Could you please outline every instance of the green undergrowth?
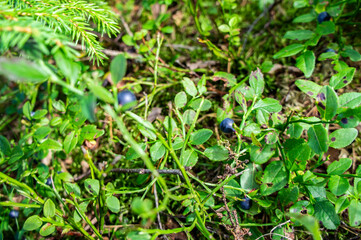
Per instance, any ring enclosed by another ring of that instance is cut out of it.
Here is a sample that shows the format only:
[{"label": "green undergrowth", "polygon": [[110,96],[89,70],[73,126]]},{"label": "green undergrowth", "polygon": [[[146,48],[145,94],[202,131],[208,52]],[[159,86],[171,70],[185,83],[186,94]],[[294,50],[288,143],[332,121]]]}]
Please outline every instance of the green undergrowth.
[{"label": "green undergrowth", "polygon": [[[27,1],[2,1],[0,8],[0,239],[132,239],[355,239],[360,235],[361,215],[361,180],[359,127],[361,119],[360,66],[359,42],[357,28],[361,24],[359,11],[361,4],[359,0],[343,1],[234,1],[230,0],[210,1],[87,1],[31,0]],[[320,19],[320,12],[327,18]]]}]

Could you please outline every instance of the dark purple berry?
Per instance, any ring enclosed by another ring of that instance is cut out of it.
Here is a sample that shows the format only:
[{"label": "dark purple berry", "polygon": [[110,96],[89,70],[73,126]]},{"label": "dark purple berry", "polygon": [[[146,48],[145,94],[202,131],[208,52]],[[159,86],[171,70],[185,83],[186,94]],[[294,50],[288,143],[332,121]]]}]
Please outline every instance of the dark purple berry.
[{"label": "dark purple berry", "polygon": [[329,48],[328,50],[327,48],[325,52],[328,53],[326,52],[331,52],[335,53],[337,52],[333,49]]},{"label": "dark purple berry", "polygon": [[240,207],[244,210],[249,210],[251,208],[252,204],[252,202],[250,198],[246,197],[244,197],[240,202]]},{"label": "dark purple berry", "polygon": [[318,15],[317,19],[318,23],[321,23],[325,21],[329,21],[331,20],[331,16],[325,11],[326,12],[322,12]]},{"label": "dark purple berry", "polygon": [[[127,90],[124,90],[118,93],[118,104],[122,106],[132,103],[136,101],[136,97],[135,96],[131,91]],[[128,108],[127,110],[129,110]]]},{"label": "dark purple berry", "polygon": [[222,132],[226,133],[230,133],[235,132],[235,129],[233,127],[234,121],[232,119],[228,118],[224,119],[220,124],[220,128]]},{"label": "dark purple berry", "polygon": [[18,218],[19,214],[19,211],[15,210],[11,210],[9,214],[10,217],[13,218]]},{"label": "dark purple berry", "polygon": [[46,182],[46,185],[51,186],[52,185],[52,181],[50,177],[49,177]]}]

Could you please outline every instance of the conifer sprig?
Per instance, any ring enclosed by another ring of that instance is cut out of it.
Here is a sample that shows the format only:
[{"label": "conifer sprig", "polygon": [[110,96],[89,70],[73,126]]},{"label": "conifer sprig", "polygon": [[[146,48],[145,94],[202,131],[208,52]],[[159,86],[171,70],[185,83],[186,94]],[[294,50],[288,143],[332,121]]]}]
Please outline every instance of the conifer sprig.
[{"label": "conifer sprig", "polygon": [[[99,42],[93,28],[102,34],[107,34],[109,37],[118,33],[119,29],[115,19],[115,15],[103,1],[75,1],[53,0],[36,0],[18,1],[12,0],[5,3],[0,3],[0,19],[2,28],[0,28],[2,38],[0,41],[2,51],[15,46],[19,48],[26,42],[26,38],[34,37],[36,41],[54,42],[54,37],[62,41],[68,37],[76,43],[80,42],[83,47],[85,47],[90,58],[98,62],[107,57],[102,51],[103,49]],[[48,39],[44,39],[45,35],[38,33],[44,30],[48,35],[51,31],[59,35],[50,34]],[[28,32],[23,29],[21,29],[27,25],[32,28]],[[13,38],[17,36],[13,43],[8,42],[8,38]],[[33,36],[35,33],[42,36],[37,38]],[[95,26],[91,26],[93,22]],[[60,35],[64,35],[61,39]]]}]

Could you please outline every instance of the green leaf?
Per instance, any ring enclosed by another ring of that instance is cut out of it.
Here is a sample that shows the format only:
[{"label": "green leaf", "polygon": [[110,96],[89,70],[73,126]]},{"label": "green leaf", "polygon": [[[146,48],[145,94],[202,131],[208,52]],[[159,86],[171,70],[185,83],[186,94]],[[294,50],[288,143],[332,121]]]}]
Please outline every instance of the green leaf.
[{"label": "green leaf", "polygon": [[49,235],[53,233],[53,231],[54,233],[56,229],[54,225],[50,223],[45,223],[42,227],[39,232],[41,236],[45,236],[44,237]]},{"label": "green leaf", "polygon": [[298,40],[300,41],[310,39],[315,34],[312,31],[308,30],[296,30],[294,31],[287,31],[283,38],[288,39],[294,40]]},{"label": "green leaf", "polygon": [[322,118],[328,120],[332,120],[332,118],[336,115],[338,106],[338,97],[335,91],[329,86],[324,86],[320,91],[317,96],[317,108]]},{"label": "green leaf", "polygon": [[309,14],[304,14],[296,17],[293,21],[295,23],[307,23],[312,21],[316,19],[317,16],[316,15],[312,13],[307,13]]},{"label": "green leaf", "polygon": [[[134,160],[140,157],[140,155],[132,148],[130,148],[127,152],[125,158],[126,156],[126,160],[131,161],[129,160]],[[139,146],[144,152],[146,148],[146,144],[144,143],[140,143]]]},{"label": "green leaf", "polygon": [[307,134],[308,132],[308,140],[309,138],[308,144],[313,151],[317,154],[319,154],[327,152],[328,147],[327,144],[328,140],[327,133],[326,129],[320,124],[316,124],[309,128]]},{"label": "green leaf", "polygon": [[133,199],[131,206],[132,211],[135,213],[140,215],[144,213],[148,213],[152,210],[153,206],[153,204],[151,200],[147,199],[142,200],[140,197],[137,197]]},{"label": "green leaf", "polygon": [[253,133],[254,136],[256,136],[261,133],[261,129],[259,124],[255,123],[251,123],[247,125],[246,126],[243,131],[243,135],[247,137],[251,137]]},{"label": "green leaf", "polygon": [[146,120],[145,120],[139,116],[129,111],[127,112],[126,113],[126,114],[142,125],[147,128],[155,132],[156,132],[155,128],[154,127],[151,122],[150,122]]},{"label": "green leaf", "polygon": [[129,232],[126,237],[126,240],[149,240],[151,239],[151,235],[147,234],[149,233],[142,232],[138,232],[132,231],[133,232]]},{"label": "green leaf", "polygon": [[86,189],[92,194],[96,196],[98,196],[100,188],[99,180],[95,179],[86,179],[84,183],[85,189]]},{"label": "green leaf", "polygon": [[244,195],[240,185],[236,180],[233,179],[227,183],[224,187],[224,191],[225,191],[227,197],[235,197],[242,198]]},{"label": "green leaf", "polygon": [[322,236],[320,231],[318,221],[313,217],[309,215],[305,215],[298,213],[288,213],[287,215],[295,219],[307,229],[312,235],[314,240],[322,240]]},{"label": "green leaf", "polygon": [[50,150],[61,151],[63,147],[62,148],[62,144],[57,141],[56,141],[52,139],[49,139],[45,140],[42,144],[41,142],[40,148],[46,150]]},{"label": "green leaf", "polygon": [[277,112],[281,111],[282,110],[282,106],[280,104],[278,100],[271,98],[260,99],[254,106],[254,109],[261,109],[270,113]]},{"label": "green leaf", "polygon": [[288,181],[288,174],[282,161],[274,161],[269,164],[264,171],[264,174],[261,180],[262,180],[262,184],[260,188],[260,191],[263,196],[266,196],[271,194],[282,189],[287,183]]},{"label": "green leaf", "polygon": [[81,113],[84,118],[89,120],[91,122],[95,122],[96,119],[95,114],[96,101],[96,97],[94,94],[90,93],[82,97],[81,98],[80,105],[81,103]]},{"label": "green leaf", "polygon": [[59,174],[55,176],[55,178],[61,180],[65,182],[69,182],[73,180],[73,176],[70,173],[66,172],[63,172],[59,173]]},{"label": "green leaf", "polygon": [[155,133],[147,128],[146,128],[142,125],[138,123],[137,126],[138,130],[142,133],[142,135],[150,139],[155,140],[157,139],[157,137]]},{"label": "green leaf", "polygon": [[59,126],[60,126],[62,122],[62,118],[60,117],[56,117],[52,118],[50,122],[50,126],[54,127]]},{"label": "green leaf", "polygon": [[106,200],[106,204],[109,210],[114,213],[118,213],[120,210],[120,203],[118,199],[114,196],[108,196]]},{"label": "green leaf", "polygon": [[316,99],[317,94],[322,88],[321,86],[311,81],[307,80],[296,80],[295,84],[300,90],[308,95],[313,98]]},{"label": "green leaf", "polygon": [[[189,106],[195,110],[196,111],[198,110],[202,101],[202,99],[198,98],[199,99],[195,99],[190,102]],[[201,108],[201,111],[207,111],[211,108],[212,104],[208,99],[204,99],[203,102],[203,104]]]},{"label": "green leaf", "polygon": [[358,200],[354,199],[352,199],[350,204],[348,212],[350,225],[352,227],[358,227],[361,223],[361,204]]},{"label": "green leaf", "polygon": [[305,209],[307,212],[307,214],[313,214],[313,207],[309,201],[303,200],[299,200],[301,201],[298,201],[291,206],[289,210],[292,213],[299,213],[304,212]]},{"label": "green leaf", "polygon": [[[238,101],[243,99],[244,97],[247,100],[253,100],[255,96],[255,92],[253,88],[249,86],[244,83],[236,89],[236,93],[238,94],[242,94],[244,96],[240,96],[240,99],[239,97]],[[247,103],[238,102],[241,104],[245,104]]]},{"label": "green leaf", "polygon": [[335,204],[335,209],[336,213],[340,214],[343,211],[347,208],[349,207],[350,203],[349,198],[348,200],[347,196],[343,196],[339,198],[338,198]]},{"label": "green leaf", "polygon": [[223,24],[218,27],[221,32],[229,32],[230,31],[230,27],[228,25],[224,24]]},{"label": "green leaf", "polygon": [[81,129],[79,137],[79,144],[81,144],[85,141],[83,140],[93,140],[103,135],[104,134],[104,130],[101,130],[97,129],[95,125],[86,125]]},{"label": "green leaf", "polygon": [[321,35],[327,35],[331,34],[335,32],[335,26],[334,22],[330,21],[325,21],[323,22],[317,26],[316,33],[317,33]]},{"label": "green leaf", "polygon": [[81,196],[81,192],[80,188],[77,183],[65,183],[64,187],[67,193],[70,194],[74,193],[75,196],[79,197]]},{"label": "green leaf", "polygon": [[57,110],[61,112],[65,112],[66,110],[66,108],[64,102],[60,100],[56,101],[53,101],[53,102],[52,106]]},{"label": "green leaf", "polygon": [[251,163],[249,163],[245,169],[243,174],[241,176],[240,182],[241,188],[245,190],[246,191],[251,191],[252,189],[256,189],[260,186],[256,183],[256,175],[258,170],[260,170],[257,167],[258,165]]},{"label": "green leaf", "polygon": [[299,139],[302,134],[304,129],[299,123],[292,123],[294,124],[290,124],[288,130],[287,129],[287,134],[291,135],[290,136],[290,138],[295,138]]},{"label": "green leaf", "polygon": [[346,93],[342,94],[339,98],[339,101],[340,107],[351,108],[355,108],[361,105],[361,93],[357,92],[348,92],[350,93]]},{"label": "green leaf", "polygon": [[63,142],[64,147],[64,151],[68,154],[74,149],[78,141],[78,134],[74,131],[72,131],[72,132],[68,134],[64,140],[64,144]]},{"label": "green leaf", "polygon": [[42,225],[42,221],[38,215],[34,215],[30,217],[25,221],[23,228],[26,231],[32,231],[37,229]]},{"label": "green leaf", "polygon": [[265,86],[263,74],[261,72],[259,68],[257,68],[257,70],[252,72],[250,76],[250,80],[249,81],[250,85],[253,89],[257,97],[260,97],[262,94],[264,90],[264,84]]},{"label": "green leaf", "polygon": [[308,50],[298,57],[297,56],[296,63],[296,67],[298,67],[304,74],[306,78],[309,78],[312,74],[314,70],[315,66],[315,56],[313,52]]},{"label": "green leaf", "polygon": [[187,94],[188,94],[193,97],[195,97],[197,94],[197,89],[193,81],[190,79],[186,77],[184,77],[182,81],[183,86]]},{"label": "green leaf", "polygon": [[122,40],[126,45],[130,46],[134,46],[134,43],[133,38],[129,35],[123,35]]},{"label": "green leaf", "polygon": [[5,76],[9,79],[15,81],[22,81],[31,83],[35,84],[37,83],[41,83],[47,80],[49,76],[45,70],[39,65],[33,62],[28,61],[20,58],[12,58],[0,57],[0,74]]},{"label": "green leaf", "polygon": [[185,111],[183,115],[183,119],[184,123],[189,125],[190,127],[191,125],[192,124],[195,117],[196,113],[194,110],[190,109],[189,109]]},{"label": "green leaf", "polygon": [[330,86],[334,88],[336,90],[344,87],[350,83],[353,79],[356,69],[351,67],[350,67],[340,71],[340,72],[335,75],[332,76],[330,80]]},{"label": "green leaf", "polygon": [[172,33],[174,29],[173,28],[172,26],[166,26],[164,27],[160,30],[164,33],[168,33],[168,34]]},{"label": "green leaf", "polygon": [[[89,203],[90,202],[86,201],[79,204],[80,211],[85,213],[87,211],[87,207]],[[73,217],[74,215],[74,220],[75,222],[79,222],[83,219],[82,218],[79,214],[78,211],[74,211]]]},{"label": "green leaf", "polygon": [[274,144],[270,145],[271,144],[267,144],[261,147],[254,145],[253,144],[250,148],[250,157],[251,161],[257,164],[262,164],[267,162],[275,153],[275,146]]},{"label": "green leaf", "polygon": [[207,93],[206,83],[207,79],[206,81],[206,75],[204,75],[206,74],[202,75],[202,77],[197,83],[197,88],[200,95],[203,95],[206,91]]},{"label": "green leaf", "polygon": [[297,202],[299,195],[299,189],[296,185],[296,187],[292,187],[286,188],[281,189],[278,193],[278,195],[277,197],[280,202],[283,206],[287,206],[288,204],[292,202],[295,203]]},{"label": "green leaf", "polygon": [[342,174],[350,168],[352,164],[352,160],[349,158],[343,158],[338,161],[335,161],[330,164],[327,169],[327,173],[331,175],[340,175]]},{"label": "green leaf", "polygon": [[357,113],[361,113],[359,110],[353,109],[349,109],[351,110],[346,110],[346,111],[341,113],[337,116],[338,124],[343,128],[354,128],[358,126],[360,122],[360,119],[358,115],[357,117]]},{"label": "green leaf", "polygon": [[349,57],[351,61],[360,61],[361,59],[361,54],[355,50],[353,49],[347,49],[341,53],[343,57]]},{"label": "green leaf", "polygon": [[174,150],[178,150],[182,148],[183,146],[184,140],[182,138],[178,137],[176,137],[173,142],[172,145],[172,146]]},{"label": "green leaf", "polygon": [[287,139],[285,143],[283,144],[284,148],[288,161],[285,163],[288,169],[292,171],[297,170],[305,170],[306,168],[307,160],[309,160],[311,156],[312,152],[312,150],[304,139],[294,139],[290,138],[292,139]]},{"label": "green leaf", "polygon": [[327,59],[336,60],[338,58],[338,54],[334,52],[325,52],[321,54],[318,58],[319,61],[323,61]]},{"label": "green leaf", "polygon": [[10,155],[11,153],[11,148],[10,144],[6,138],[4,136],[0,135],[0,152],[1,152],[5,155]]},{"label": "green leaf", "polygon": [[190,137],[190,143],[194,145],[200,145],[204,143],[212,136],[213,132],[212,130],[208,129],[202,129],[192,133]]},{"label": "green leaf", "polygon": [[330,190],[334,195],[338,196],[343,195],[347,191],[350,186],[350,185],[347,179],[345,178],[343,178],[337,175],[333,175],[329,180],[328,186]]},{"label": "green leaf", "polygon": [[34,132],[33,137],[38,140],[42,140],[43,139],[51,132],[51,128],[47,126],[43,126],[39,128]]},{"label": "green leaf", "polygon": [[187,96],[185,92],[184,91],[180,91],[182,92],[177,93],[175,97],[174,101],[176,108],[182,108],[186,105],[187,101]]},{"label": "green leaf", "polygon": [[33,119],[32,118],[31,114],[32,110],[32,107],[29,101],[27,101],[23,106],[22,110],[25,117],[29,120]]},{"label": "green leaf", "polygon": [[42,118],[47,114],[47,110],[43,109],[36,111],[35,112],[32,117],[32,119],[36,119],[37,120]]},{"label": "green leaf", "polygon": [[163,123],[164,127],[167,131],[172,132],[173,134],[177,132],[179,130],[176,122],[173,118],[171,118],[168,116],[166,116]]},{"label": "green leaf", "polygon": [[123,55],[125,54],[119,54],[113,59],[110,65],[110,70],[112,79],[114,86],[116,86],[118,82],[122,80],[122,79],[125,75],[127,67],[127,61],[125,56]]},{"label": "green leaf", "polygon": [[18,145],[16,146],[12,149],[12,150],[9,161],[7,162],[10,164],[14,163],[15,162],[21,158],[23,155],[24,157],[24,153],[19,145]]},{"label": "green leaf", "polygon": [[204,152],[204,155],[210,159],[210,160],[215,161],[221,161],[225,160],[229,158],[229,153],[227,149],[223,146],[217,145],[207,148]]},{"label": "green leaf", "polygon": [[339,226],[340,222],[339,218],[335,211],[334,207],[330,201],[326,199],[322,199],[316,198],[316,202],[314,205],[315,212],[314,216],[320,221],[322,221],[322,223],[327,229],[334,230]]},{"label": "green leaf", "polygon": [[81,67],[79,63],[74,61],[73,59],[68,57],[62,50],[62,48],[59,48],[55,53],[54,55],[53,55],[57,65],[61,71],[61,72],[65,77],[69,79],[71,83],[75,83],[79,76],[81,71]]},{"label": "green leaf", "polygon": [[50,199],[46,200],[46,201],[44,205],[43,212],[45,217],[51,218],[56,215],[55,214],[56,210],[55,205],[51,199]]},{"label": "green leaf", "polygon": [[231,87],[237,84],[237,80],[236,77],[232,74],[224,72],[216,72],[213,77],[213,80],[216,81],[221,80],[225,82],[226,84],[226,86],[230,86]]},{"label": "green leaf", "polygon": [[262,125],[264,124],[268,125],[268,124],[270,117],[270,113],[269,113],[266,111],[262,109],[258,109],[256,112],[256,117],[258,124]]},{"label": "green leaf", "polygon": [[273,56],[274,59],[282,58],[283,57],[287,57],[295,55],[304,49],[304,45],[300,44],[292,44],[282,49]]},{"label": "green leaf", "polygon": [[181,154],[180,161],[183,166],[192,167],[197,163],[198,159],[198,154],[192,149],[187,149]]},{"label": "green leaf", "polygon": [[107,103],[113,104],[114,102],[114,100],[113,96],[108,90],[101,86],[96,84],[92,81],[88,81],[87,84],[90,91],[98,98]]},{"label": "green leaf", "polygon": [[330,148],[331,147],[338,149],[343,148],[349,145],[354,141],[358,134],[358,133],[357,129],[353,128],[345,128],[343,129],[339,129],[333,132],[329,135],[330,144]]},{"label": "green leaf", "polygon": [[303,8],[307,6],[309,6],[309,4],[307,0],[295,0],[293,3],[293,7],[296,8]]},{"label": "green leaf", "polygon": [[166,149],[164,145],[159,141],[157,141],[151,146],[150,150],[150,154],[153,161],[154,162],[155,162],[163,157],[166,151]]}]

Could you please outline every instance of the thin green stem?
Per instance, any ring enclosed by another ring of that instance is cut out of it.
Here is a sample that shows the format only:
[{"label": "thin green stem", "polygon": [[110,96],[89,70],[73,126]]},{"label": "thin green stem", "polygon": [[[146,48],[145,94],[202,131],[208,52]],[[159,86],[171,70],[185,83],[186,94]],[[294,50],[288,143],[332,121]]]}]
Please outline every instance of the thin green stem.
[{"label": "thin green stem", "polygon": [[102,236],[97,229],[91,222],[89,219],[84,213],[81,209],[77,202],[76,197],[72,192],[71,195],[72,196],[74,201],[73,202],[75,206],[76,210],[78,213],[87,223],[92,229],[97,236],[98,237],[101,239],[103,239]]}]

